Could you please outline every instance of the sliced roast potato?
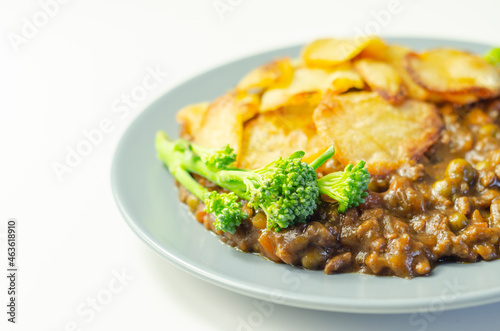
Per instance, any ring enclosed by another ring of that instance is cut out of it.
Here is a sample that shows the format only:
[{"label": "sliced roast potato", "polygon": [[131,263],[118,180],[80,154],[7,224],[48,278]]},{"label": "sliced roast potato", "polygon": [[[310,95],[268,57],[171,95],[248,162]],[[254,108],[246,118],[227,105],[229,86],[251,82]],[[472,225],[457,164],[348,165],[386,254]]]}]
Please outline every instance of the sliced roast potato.
[{"label": "sliced roast potato", "polygon": [[287,88],[279,89],[271,89],[265,92],[262,97],[260,111],[265,112],[275,110],[283,107],[303,105],[304,107],[317,106],[326,90],[332,90],[339,94],[347,91],[352,88],[358,88],[360,89],[364,87],[364,83],[360,76],[354,71],[350,65],[347,64],[330,71],[319,69],[300,68],[296,70],[293,80]]},{"label": "sliced roast potato", "polygon": [[371,59],[360,59],[354,63],[354,67],[356,70],[371,89],[371,90],[376,92],[382,97],[388,101],[395,104],[400,103],[406,98],[407,92],[407,88],[399,74],[395,68],[389,64],[384,62]]},{"label": "sliced roast potato", "polygon": [[237,90],[241,91],[245,91],[254,89],[259,90],[265,90],[269,88],[281,88],[289,85],[293,77],[294,70],[290,58],[280,58],[282,59],[277,59],[269,63],[250,71],[237,85]]},{"label": "sliced roast potato", "polygon": [[242,121],[244,122],[250,119],[256,115],[259,111],[261,102],[260,97],[256,94],[236,93],[234,94],[235,100],[235,107],[242,115]]},{"label": "sliced roast potato", "polygon": [[426,100],[429,94],[426,90],[416,83],[412,79],[404,67],[403,62],[404,57],[412,51],[404,46],[396,45],[388,45],[384,53],[384,60],[392,65],[398,72],[401,78],[407,87],[408,92],[407,93],[409,98],[421,100]]},{"label": "sliced roast potato", "polygon": [[201,126],[204,117],[207,111],[210,104],[208,101],[200,103],[189,105],[183,108],[177,112],[176,117],[177,122],[181,124],[181,129],[182,133],[187,135],[192,136],[198,131]]},{"label": "sliced roast potato", "polygon": [[329,75],[325,90],[329,90],[331,93],[340,94],[348,91],[353,88],[359,89],[363,89],[365,84],[363,80],[359,74],[349,66],[345,66],[344,68],[339,68],[334,71]]},{"label": "sliced roast potato", "polygon": [[462,104],[473,102],[483,99],[497,97],[500,93],[500,74],[497,69],[478,56],[454,49],[441,48],[428,51],[420,54],[412,53],[407,54],[404,59],[404,64],[405,68],[416,83],[431,93],[444,100]]},{"label": "sliced roast potato", "polygon": [[229,144],[237,154],[240,151],[243,128],[242,113],[238,107],[235,94],[229,93],[218,98],[208,107],[199,130],[193,134],[195,143],[205,147],[217,149],[221,148]]},{"label": "sliced roast potato", "polygon": [[443,123],[434,105],[429,103],[416,100],[407,100],[397,106],[386,101],[374,92],[351,92],[341,95],[326,94],[322,101],[314,112],[313,119],[319,133],[325,140],[326,144],[333,144],[336,149],[335,157],[344,165],[356,163],[361,160],[367,161],[367,170],[373,175],[384,175],[396,169],[410,160],[419,158],[438,138]]},{"label": "sliced roast potato", "polygon": [[314,69],[303,68],[295,70],[292,82],[287,88],[283,88],[271,89],[265,92],[262,96],[260,111],[264,112],[274,110],[286,106],[293,105],[297,105],[301,103],[313,104],[317,105],[321,99],[322,91],[328,79],[329,72],[319,69]]},{"label": "sliced roast potato", "polygon": [[312,68],[320,68],[331,69],[340,64],[350,60],[356,56],[362,51],[370,47],[378,47],[382,43],[380,39],[375,37],[358,37],[360,38],[344,39],[323,39],[317,40],[305,46],[302,52],[302,59],[306,66]]},{"label": "sliced roast potato", "polygon": [[237,160],[239,167],[247,169],[255,169],[263,166],[275,160],[279,157],[286,157],[296,151],[301,150],[305,152],[304,162],[311,162],[317,154],[324,151],[328,146],[323,138],[317,132],[314,124],[312,120],[312,110],[303,111],[302,107],[290,107],[294,109],[283,108],[279,110],[267,112],[259,115],[245,124],[243,134],[242,147]]},{"label": "sliced roast potato", "polygon": [[322,95],[322,91],[310,91],[302,92],[294,94],[288,92],[281,89],[277,89],[275,90],[271,90],[267,92],[263,95],[262,100],[260,111],[265,112],[277,110],[289,106],[296,106],[303,105],[306,107],[310,105],[314,106],[318,105],[321,100]]}]

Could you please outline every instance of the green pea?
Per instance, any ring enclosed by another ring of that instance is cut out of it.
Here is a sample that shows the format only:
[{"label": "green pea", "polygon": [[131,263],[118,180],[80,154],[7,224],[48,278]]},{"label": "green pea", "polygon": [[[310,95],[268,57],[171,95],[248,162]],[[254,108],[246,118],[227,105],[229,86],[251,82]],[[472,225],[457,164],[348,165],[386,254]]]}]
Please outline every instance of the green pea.
[{"label": "green pea", "polygon": [[324,261],[324,255],[322,251],[317,249],[313,249],[311,250],[310,250],[302,257],[301,262],[303,267],[307,269],[317,269]]},{"label": "green pea", "polygon": [[195,195],[189,194],[187,198],[186,202],[192,212],[195,211],[199,203],[198,197],[197,199]]},{"label": "green pea", "polygon": [[448,179],[444,179],[435,182],[432,187],[432,191],[434,195],[439,196],[446,197],[450,197],[454,192],[455,191],[451,181],[447,180]]},{"label": "green pea", "polygon": [[457,212],[449,216],[448,220],[451,228],[454,232],[457,232],[461,230],[467,226],[468,218],[467,220],[466,216],[461,213]]},{"label": "green pea", "polygon": [[476,178],[476,171],[469,162],[463,159],[453,159],[448,165],[446,172],[446,177],[470,183]]}]

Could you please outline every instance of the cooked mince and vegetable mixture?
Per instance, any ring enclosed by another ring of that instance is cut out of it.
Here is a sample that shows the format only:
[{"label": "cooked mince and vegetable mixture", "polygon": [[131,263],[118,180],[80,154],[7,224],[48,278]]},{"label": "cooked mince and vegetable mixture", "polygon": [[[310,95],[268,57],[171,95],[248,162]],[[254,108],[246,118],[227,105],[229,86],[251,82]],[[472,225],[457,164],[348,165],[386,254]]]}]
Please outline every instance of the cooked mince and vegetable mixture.
[{"label": "cooked mince and vegetable mixture", "polygon": [[156,135],[157,154],[178,183],[180,200],[187,204],[199,222],[220,236],[222,241],[245,252],[257,253],[269,260],[305,268],[323,270],[328,274],[351,272],[410,278],[429,274],[434,266],[443,262],[472,262],[498,259],[500,252],[500,70],[500,49],[494,49],[485,55],[475,55],[464,50],[440,48],[417,52],[403,46],[388,44],[376,37],[357,39],[321,39],[306,45],[298,59],[280,58],[251,71],[232,89],[214,101],[194,104],[179,110],[177,119],[181,126],[181,137],[173,140],[162,131]]}]

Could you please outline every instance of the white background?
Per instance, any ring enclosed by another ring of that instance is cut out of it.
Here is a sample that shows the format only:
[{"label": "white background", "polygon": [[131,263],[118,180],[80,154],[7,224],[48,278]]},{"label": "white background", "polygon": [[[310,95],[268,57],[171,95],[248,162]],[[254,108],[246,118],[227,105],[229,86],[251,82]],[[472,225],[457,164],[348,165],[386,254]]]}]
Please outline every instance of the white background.
[{"label": "white background", "polygon": [[[156,97],[190,77],[231,60],[266,50],[308,41],[321,36],[351,36],[376,21],[371,13],[385,9],[390,1],[350,1],[222,0],[217,3],[229,3],[232,10],[221,14],[214,9],[212,0],[72,0],[60,5],[48,22],[16,47],[9,40],[14,34],[22,36],[23,26],[42,10],[37,0],[0,0],[0,230],[4,233],[0,247],[0,263],[3,271],[6,263],[5,228],[9,217],[19,220],[19,323],[13,326],[5,322],[6,282],[2,275],[0,283],[0,330],[71,330],[73,321],[83,330],[244,330],[239,323],[256,317],[255,300],[215,287],[181,271],[156,255],[135,236],[122,219],[113,201],[110,186],[110,162],[116,145],[129,123]],[[270,316],[252,321],[254,330],[342,330],[388,329],[407,330],[466,330],[478,327],[496,329],[500,304],[481,307],[417,317],[418,324],[410,324],[409,315],[364,315],[332,313],[277,306]],[[401,1],[400,14],[390,16],[390,22],[377,23],[382,35],[448,38],[500,44],[499,0],[465,1]],[[110,119],[114,129],[75,167],[59,181],[53,170],[53,162],[64,162],[68,148],[73,148],[84,139],[83,131],[95,129],[104,118]],[[121,117],[111,111],[115,101],[142,83],[147,67],[158,68],[169,73],[127,116]],[[87,301],[99,294],[110,302],[92,316],[77,314],[78,307],[88,310]],[[112,271],[125,273],[133,278],[120,288]],[[117,290],[110,298],[105,296],[111,283]]]}]

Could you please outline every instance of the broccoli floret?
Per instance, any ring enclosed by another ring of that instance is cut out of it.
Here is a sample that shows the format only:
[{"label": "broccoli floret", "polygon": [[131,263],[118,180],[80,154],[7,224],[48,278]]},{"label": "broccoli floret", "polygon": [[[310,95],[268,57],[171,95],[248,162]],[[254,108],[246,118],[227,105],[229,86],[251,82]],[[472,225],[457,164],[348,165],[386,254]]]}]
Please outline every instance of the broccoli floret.
[{"label": "broccoli floret", "polygon": [[347,208],[355,207],[365,202],[365,197],[369,195],[366,191],[370,178],[368,171],[366,170],[364,161],[359,161],[354,168],[352,164],[350,164],[342,171],[331,173],[319,179],[318,180],[319,190],[321,194],[325,194],[338,202],[338,212],[344,212]]},{"label": "broccoli floret", "polygon": [[[185,187],[206,204],[206,212],[215,214],[217,220],[214,224],[218,230],[227,231],[233,233],[247,215],[241,212],[241,206],[237,198],[247,200],[250,207],[261,210],[267,215],[267,228],[279,231],[300,222],[305,222],[314,212],[317,206],[320,192],[326,194],[339,202],[339,212],[363,202],[366,192],[368,173],[364,167],[364,162],[360,162],[353,168],[351,164],[342,172],[328,175],[318,180],[316,169],[333,156],[335,152],[332,146],[309,165],[302,161],[305,152],[296,152],[286,158],[280,158],[259,169],[253,170],[241,169],[230,167],[236,158],[229,146],[220,151],[213,151],[182,140],[172,141],[161,131],[157,136],[156,145],[160,159],[165,163],[174,177]],[[208,194],[206,189],[194,180],[189,173],[197,174],[230,191],[229,194],[212,192]]]},{"label": "broccoli floret", "polygon": [[205,199],[204,201],[206,206],[205,211],[208,213],[213,213],[216,218],[214,225],[217,230],[226,232],[234,233],[236,229],[241,223],[242,219],[247,219],[248,215],[242,212],[240,203],[238,202],[239,198],[234,192],[228,193],[219,193],[212,191],[205,195]]},{"label": "broccoli floret", "polygon": [[214,150],[202,147],[194,144],[190,144],[190,147],[194,153],[202,158],[202,159],[208,167],[214,170],[230,168],[236,160],[236,154],[232,148],[227,144],[223,149],[219,150]]},{"label": "broccoli floret", "polygon": [[245,188],[235,193],[249,201],[249,206],[262,209],[267,217],[267,227],[278,231],[300,222],[304,222],[316,209],[319,193],[315,169],[300,160],[305,153],[297,152],[286,158],[281,158],[259,169],[251,171],[224,171],[225,178],[234,181],[240,180],[245,184]]},{"label": "broccoli floret", "polygon": [[198,183],[183,166],[183,160],[184,156],[199,163],[204,164],[201,158],[191,152],[190,145],[184,140],[180,139],[175,142],[171,141],[163,132],[157,133],[156,146],[160,158],[165,164],[175,179],[205,204],[205,211],[214,215],[216,219],[214,225],[218,231],[226,231],[234,233],[236,228],[240,225],[242,220],[248,218],[248,215],[242,212],[241,205],[238,201],[238,197],[233,193],[219,193],[215,191],[210,191]]},{"label": "broccoli floret", "polygon": [[491,64],[494,65],[500,65],[500,47],[495,47],[497,48],[493,48],[487,52],[484,56],[485,60]]}]

